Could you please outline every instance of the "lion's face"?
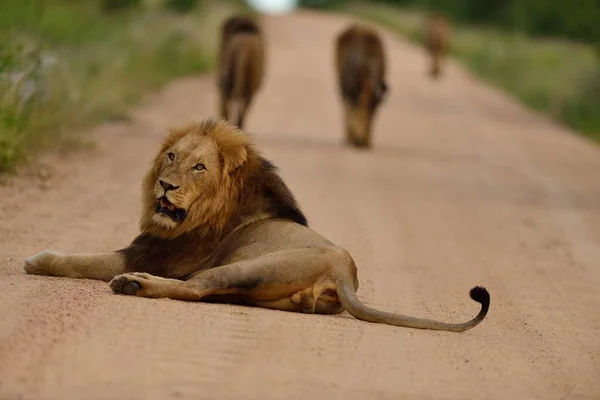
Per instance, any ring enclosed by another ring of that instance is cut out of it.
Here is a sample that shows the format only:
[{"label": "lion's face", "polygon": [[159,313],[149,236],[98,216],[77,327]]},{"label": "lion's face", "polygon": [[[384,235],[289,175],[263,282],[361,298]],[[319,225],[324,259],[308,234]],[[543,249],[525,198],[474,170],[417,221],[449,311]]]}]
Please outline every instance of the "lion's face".
[{"label": "lion's face", "polygon": [[152,167],[144,179],[143,190],[144,209],[141,222],[141,230],[165,237],[175,237],[201,226],[224,224],[232,207],[231,203],[234,199],[235,182],[232,178],[232,173],[242,166],[246,159],[249,140],[247,135],[222,121],[206,120],[202,125],[193,125],[172,131],[156,156]]},{"label": "lion's face", "polygon": [[156,202],[155,213],[152,218],[154,222],[167,228],[172,228],[184,222],[191,207],[198,202],[209,201],[211,197],[216,191],[222,173],[216,143],[207,137],[188,135],[181,139],[162,153],[162,160],[154,186],[154,194]]}]

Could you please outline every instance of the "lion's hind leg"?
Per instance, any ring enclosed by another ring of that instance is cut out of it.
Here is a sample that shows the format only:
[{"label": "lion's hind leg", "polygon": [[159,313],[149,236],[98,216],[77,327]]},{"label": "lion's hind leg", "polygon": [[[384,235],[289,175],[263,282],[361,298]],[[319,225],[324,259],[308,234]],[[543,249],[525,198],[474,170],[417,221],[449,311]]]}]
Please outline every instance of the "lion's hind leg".
[{"label": "lion's hind leg", "polygon": [[110,283],[112,290],[117,293],[157,298],[162,297],[180,300],[200,300],[209,296],[215,299],[220,295],[237,295],[251,304],[268,308],[290,311],[327,314],[341,312],[333,281],[330,276],[331,268],[337,261],[339,254],[336,250],[311,248],[283,251],[202,271],[194,275],[187,281],[162,278],[140,273],[123,274],[116,277]]},{"label": "lion's hind leg", "polygon": [[229,120],[228,99],[226,95],[227,94],[221,93],[219,99],[219,113],[221,118],[225,120]]},{"label": "lion's hind leg", "polygon": [[431,61],[429,73],[432,78],[439,78],[441,75],[441,70],[442,58],[441,54],[437,51],[431,56]]},{"label": "lion's hind leg", "polygon": [[331,276],[332,266],[336,264],[338,254],[336,249],[320,248],[308,248],[279,251],[251,259],[221,266],[200,272],[185,282],[186,286],[195,288],[202,298],[209,295],[225,295],[234,294],[253,304],[266,307],[294,311],[315,312],[316,301],[329,286],[334,287],[333,280]]}]

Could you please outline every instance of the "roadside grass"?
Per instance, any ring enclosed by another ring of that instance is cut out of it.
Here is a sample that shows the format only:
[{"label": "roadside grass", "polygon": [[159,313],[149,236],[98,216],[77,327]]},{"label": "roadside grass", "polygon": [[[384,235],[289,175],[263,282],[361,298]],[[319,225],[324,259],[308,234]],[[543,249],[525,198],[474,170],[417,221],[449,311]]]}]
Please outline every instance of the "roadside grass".
[{"label": "roadside grass", "polygon": [[139,100],[141,95],[173,78],[209,70],[214,66],[219,24],[232,13],[244,9],[240,2],[228,1],[203,1],[198,9],[186,14],[171,13],[159,6],[157,0],[147,0],[143,8],[108,14],[102,13],[97,1],[72,1],[56,0],[40,2],[33,0],[3,0],[3,10],[0,14],[0,173],[13,171],[17,164],[34,158],[38,151],[67,148],[87,143],[86,139],[74,133],[86,126],[105,120],[127,118],[127,107]]},{"label": "roadside grass", "polygon": [[[478,76],[503,90],[531,108],[545,113],[600,143],[600,57],[593,47],[564,40],[531,38],[517,33],[512,33],[484,27],[471,27],[453,24],[452,55]],[[370,20],[405,36],[415,43],[422,44],[423,25],[426,15],[424,11],[401,8],[379,3],[358,3],[349,4],[344,10],[350,14]]]}]

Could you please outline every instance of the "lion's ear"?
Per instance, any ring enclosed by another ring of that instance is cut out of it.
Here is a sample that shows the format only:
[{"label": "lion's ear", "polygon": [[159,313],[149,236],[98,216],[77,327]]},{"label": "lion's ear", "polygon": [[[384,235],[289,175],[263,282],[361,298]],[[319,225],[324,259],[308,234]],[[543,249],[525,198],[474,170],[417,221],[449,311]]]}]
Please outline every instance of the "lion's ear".
[{"label": "lion's ear", "polygon": [[225,146],[221,148],[221,155],[223,159],[224,167],[224,173],[229,174],[236,170],[246,162],[248,153],[246,147],[241,143],[231,146]]},{"label": "lion's ear", "polygon": [[214,139],[219,151],[220,156],[223,161],[223,171],[226,176],[242,166],[247,161],[249,148],[251,143],[249,136],[232,125],[223,120],[216,122],[213,120],[207,120],[206,124],[213,124],[205,129],[208,135]]}]

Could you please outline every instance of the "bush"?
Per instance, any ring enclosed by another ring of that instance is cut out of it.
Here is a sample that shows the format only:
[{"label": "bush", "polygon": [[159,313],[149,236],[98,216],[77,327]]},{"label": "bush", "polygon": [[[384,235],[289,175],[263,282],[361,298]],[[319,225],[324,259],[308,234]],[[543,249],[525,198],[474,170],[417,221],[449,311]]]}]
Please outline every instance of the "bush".
[{"label": "bush", "polygon": [[161,7],[145,7],[134,14],[108,15],[101,10],[98,0],[0,0],[2,7],[0,14],[0,173],[12,170],[19,161],[29,159],[36,150],[62,148],[86,143],[72,133],[76,130],[110,118],[122,118],[128,106],[137,100],[142,93],[175,77],[205,71],[213,66],[216,49],[218,26],[224,18],[240,8],[226,2],[206,8],[205,12],[183,17],[167,12]]},{"label": "bush", "polygon": [[303,8],[324,9],[333,9],[340,8],[344,4],[344,0],[299,0],[299,6]]},{"label": "bush", "polygon": [[139,7],[141,4],[141,0],[102,0],[101,6],[103,10],[108,12],[120,10],[135,7]]},{"label": "bush", "polygon": [[560,109],[560,113],[559,117],[570,125],[599,141],[600,141],[600,116],[597,111],[600,110],[600,67],[599,69],[591,71],[574,85],[579,89],[575,91],[574,95],[565,102]]},{"label": "bush", "polygon": [[380,0],[383,2],[395,5],[410,6],[426,9],[436,9],[444,12],[455,19],[465,22],[492,24],[502,27],[540,36],[565,37],[594,44],[600,44],[600,0],[581,0],[577,1],[553,0],[439,0],[434,2],[430,0]]},{"label": "bush", "polygon": [[184,13],[188,12],[195,8],[198,2],[197,0],[165,0],[165,6],[169,9],[173,11]]}]

